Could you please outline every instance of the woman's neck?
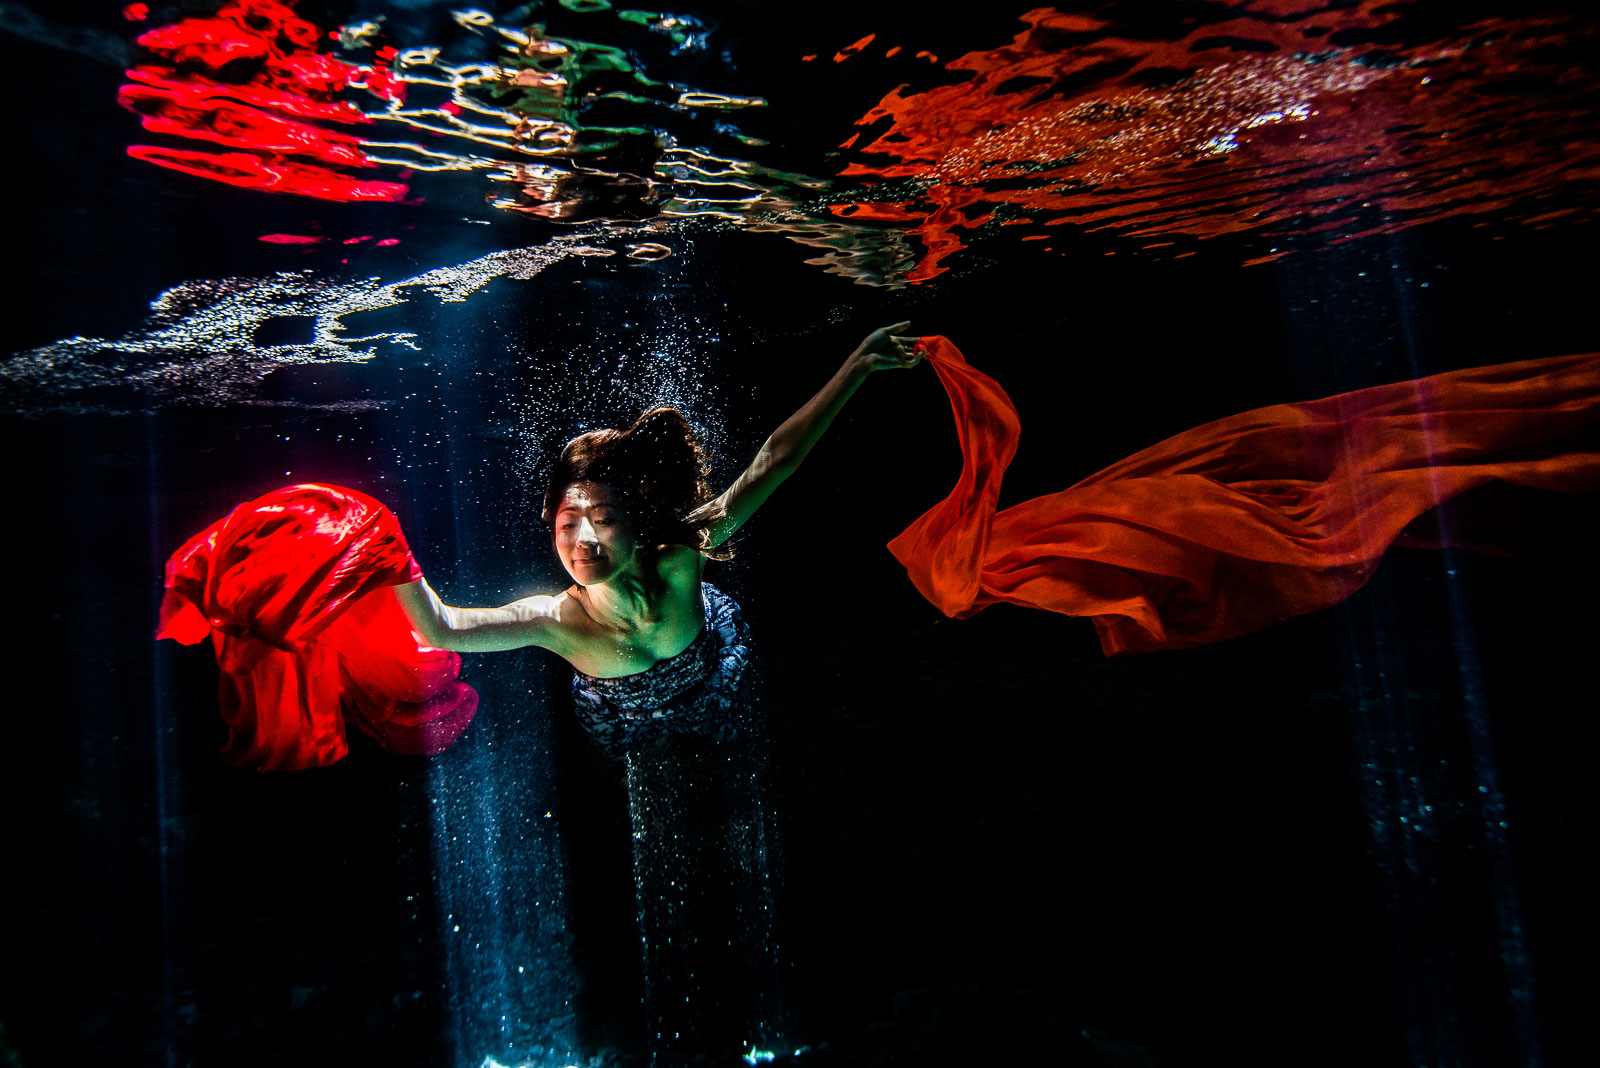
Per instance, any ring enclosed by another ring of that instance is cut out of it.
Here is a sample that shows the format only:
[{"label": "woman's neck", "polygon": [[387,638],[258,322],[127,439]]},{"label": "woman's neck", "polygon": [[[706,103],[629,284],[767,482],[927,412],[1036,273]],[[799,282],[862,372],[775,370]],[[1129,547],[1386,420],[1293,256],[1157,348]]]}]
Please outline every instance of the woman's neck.
[{"label": "woman's neck", "polygon": [[581,598],[587,612],[594,621],[606,629],[632,633],[655,620],[655,591],[643,575],[631,569],[608,578],[605,582],[581,587]]}]

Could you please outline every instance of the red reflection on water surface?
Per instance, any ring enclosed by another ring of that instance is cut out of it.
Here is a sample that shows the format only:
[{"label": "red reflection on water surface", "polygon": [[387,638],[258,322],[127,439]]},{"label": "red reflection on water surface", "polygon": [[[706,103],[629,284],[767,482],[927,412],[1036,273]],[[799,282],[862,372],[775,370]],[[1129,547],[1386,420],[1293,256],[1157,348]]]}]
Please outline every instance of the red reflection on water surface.
[{"label": "red reflection on water surface", "polygon": [[403,182],[353,177],[348,171],[377,167],[363,150],[363,139],[321,124],[366,125],[372,120],[340,94],[350,88],[364,88],[385,100],[403,100],[404,84],[391,76],[384,57],[371,66],[358,66],[315,51],[326,33],[275,0],[237,0],[223,5],[212,18],[189,18],[142,34],[136,41],[158,60],[128,69],[118,102],[140,116],[146,131],[218,144],[234,152],[131,144],[128,155],[165,167],[233,185],[340,201],[398,201],[409,191]]},{"label": "red reflection on water surface", "polygon": [[[1592,211],[1600,163],[1594,100],[1600,87],[1592,66],[1576,59],[1594,48],[1594,29],[1555,18],[1483,19],[1448,28],[1406,22],[1413,6],[1404,0],[1363,0],[1342,10],[1295,0],[1257,0],[1245,4],[1189,4],[1173,27],[1128,29],[1108,19],[1041,8],[1021,16],[1026,27],[1009,45],[963,55],[945,68],[970,74],[961,83],[914,92],[900,85],[857,122],[871,130],[842,174],[872,182],[858,203],[833,207],[839,216],[910,224],[926,249],[910,280],[932,279],[975,228],[990,224],[1031,227],[1073,226],[1122,234],[1149,248],[1245,231],[1260,240],[1258,263],[1285,254],[1276,237],[1336,228],[1342,241],[1450,216],[1477,215],[1533,225]],[[875,197],[873,184],[894,180]]]}]

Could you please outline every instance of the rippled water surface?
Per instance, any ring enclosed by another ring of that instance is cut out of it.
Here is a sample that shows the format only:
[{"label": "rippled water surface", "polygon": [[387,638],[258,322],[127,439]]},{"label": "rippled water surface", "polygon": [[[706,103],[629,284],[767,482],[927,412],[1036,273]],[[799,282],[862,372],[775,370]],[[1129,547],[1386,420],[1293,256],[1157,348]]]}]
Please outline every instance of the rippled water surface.
[{"label": "rippled water surface", "polygon": [[[660,260],[693,235],[727,230],[784,236],[813,266],[870,287],[911,287],[977,257],[1038,256],[1090,241],[1102,256],[1183,257],[1226,235],[1229,260],[1257,265],[1292,253],[1296,238],[1325,233],[1332,245],[1452,218],[1504,240],[1507,229],[1588,221],[1596,198],[1593,24],[1561,9],[1511,16],[1418,3],[1101,6],[1093,14],[1039,8],[965,29],[893,11],[856,17],[885,25],[848,43],[848,31],[779,14],[745,56],[747,29],[713,18],[574,3],[489,10],[420,5],[341,21],[323,10],[248,0],[201,12],[129,4],[119,105],[139,118],[137,132],[118,122],[130,158],[187,176],[145,177],[178,194],[199,179],[251,191],[227,203],[284,269],[260,278],[191,278],[151,297],[151,317],[111,338],[71,336],[19,353],[2,371],[14,408],[248,401],[251,383],[283,363],[364,359],[405,336],[350,331],[343,316],[399,303],[411,287],[459,301],[497,276],[525,279],[567,255]],[[405,276],[406,241],[438,248],[443,232],[481,225],[519,229],[503,212],[563,224],[537,242]],[[307,343],[254,343],[263,322],[314,317]],[[394,205],[376,216],[285,207],[283,197]],[[771,31],[842,43],[832,55],[782,47]],[[381,276],[351,280],[350,255]],[[104,387],[118,396],[79,402],[83,390]],[[247,336],[253,343],[219,354],[219,342]],[[731,91],[765,84],[767,95]]]}]

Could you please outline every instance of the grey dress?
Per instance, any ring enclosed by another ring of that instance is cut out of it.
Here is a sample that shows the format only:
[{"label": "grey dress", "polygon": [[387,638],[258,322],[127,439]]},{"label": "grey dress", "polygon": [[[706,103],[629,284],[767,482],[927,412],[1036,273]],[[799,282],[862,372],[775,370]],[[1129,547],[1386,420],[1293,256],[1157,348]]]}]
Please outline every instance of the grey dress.
[{"label": "grey dress", "polygon": [[684,651],[633,675],[601,679],[576,671],[573,682],[574,709],[579,721],[603,755],[620,761],[631,748],[671,733],[692,735],[718,742],[732,741],[739,733],[738,688],[749,662],[748,632],[736,602],[710,584],[700,584],[705,612],[705,628]]},{"label": "grey dress", "polygon": [[609,679],[575,673],[573,692],[576,715],[600,752],[622,763],[628,796],[648,1032],[654,1064],[726,1063],[755,1044],[771,1049],[785,1031],[780,990],[776,841],[765,809],[758,706],[747,689],[753,675],[747,629],[735,601],[709,584],[701,584],[706,626],[686,650],[637,674]]}]

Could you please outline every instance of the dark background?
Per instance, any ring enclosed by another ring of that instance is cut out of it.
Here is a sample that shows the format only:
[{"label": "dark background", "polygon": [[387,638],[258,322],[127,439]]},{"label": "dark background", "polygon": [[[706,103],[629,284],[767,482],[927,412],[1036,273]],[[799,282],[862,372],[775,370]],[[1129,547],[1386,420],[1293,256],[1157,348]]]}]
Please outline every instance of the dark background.
[{"label": "dark background", "polygon": [[[1052,253],[994,236],[933,285],[887,293],[817,272],[780,236],[699,229],[659,237],[675,254],[655,265],[568,259],[526,283],[502,279],[459,306],[419,299],[386,315],[421,338],[422,352],[272,376],[269,397],[383,400],[379,412],[167,406],[139,414],[8,415],[15,689],[5,781],[10,930],[0,1024],[19,1064],[447,1064],[463,1012],[444,954],[430,803],[441,776],[499,746],[500,791],[516,802],[520,761],[560,768],[557,792],[585,1052],[638,1046],[627,857],[615,843],[621,795],[563,718],[565,669],[534,652],[470,659],[463,675],[486,694],[478,721],[438,769],[356,740],[337,768],[263,777],[221,765],[208,651],[151,643],[162,561],[191,532],[281,481],[333,480],[375,493],[396,509],[433,583],[460,603],[488,603],[559,581],[514,451],[623,416],[651,383],[576,396],[579,365],[663,337],[690,340],[703,391],[688,407],[709,425],[725,479],[873,326],[901,319],[949,337],[1012,392],[1025,432],[1002,504],[1057,489],[1161,437],[1233,411],[1457,367],[1593,348],[1591,226],[1495,231],[1447,223],[1335,246],[1307,238],[1289,258],[1251,268],[1222,240],[1181,261],[1105,255],[1116,239],[1081,235]],[[926,370],[870,380],[796,479],[748,526],[736,560],[707,573],[744,604],[763,663],[784,851],[793,1035],[839,1063],[1397,1064],[1430,1050],[1471,1066],[1564,1061],[1577,1046],[1583,754],[1572,738],[1590,701],[1597,516],[1593,501],[1488,493],[1461,510],[1510,555],[1396,551],[1349,604],[1208,650],[1104,660],[1089,622],[999,607],[960,623],[938,617],[881,546],[950,487],[958,460],[942,394]],[[297,269],[388,279],[549,238],[558,228],[493,213],[468,192],[437,191],[427,210],[318,204],[215,186],[126,158],[135,120],[112,105],[121,70],[102,55],[39,42],[8,37],[16,84],[42,88],[16,137],[10,353],[76,334],[111,337],[137,324],[158,292],[185,279]],[[796,154],[816,154],[882,93],[840,74],[803,100],[776,90],[802,73],[776,57],[835,48],[876,27],[854,5],[778,15],[732,4],[718,13],[740,77],[771,97]],[[418,226],[401,246],[303,254],[254,239],[311,219],[357,230]],[[1408,772],[1438,817],[1427,837],[1393,844],[1397,803],[1374,779]],[[1010,13],[958,24],[932,17],[904,28],[952,54],[1008,32]],[[1519,906],[1533,986],[1500,958],[1508,891]],[[75,25],[105,44],[131,36],[112,12],[88,8]],[[1496,848],[1484,782],[1504,788],[1507,854]],[[453,207],[494,226],[456,225]]]}]

